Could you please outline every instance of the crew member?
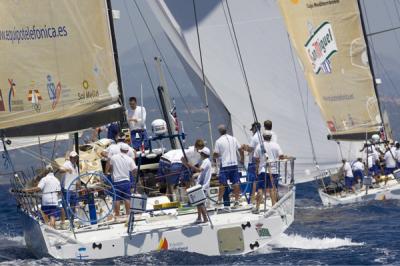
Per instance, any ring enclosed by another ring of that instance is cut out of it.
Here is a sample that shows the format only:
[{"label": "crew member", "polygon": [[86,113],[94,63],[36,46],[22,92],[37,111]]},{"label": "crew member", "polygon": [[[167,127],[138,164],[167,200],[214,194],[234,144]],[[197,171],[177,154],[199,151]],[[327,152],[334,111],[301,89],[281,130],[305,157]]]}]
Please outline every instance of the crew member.
[{"label": "crew member", "polygon": [[[182,154],[181,160],[184,165],[187,162],[194,166],[198,166],[201,162],[201,156],[199,152],[199,150],[203,149],[205,146],[204,141],[201,139],[197,139],[194,146],[191,146],[184,150],[185,152],[186,157]],[[182,180],[186,189],[190,187],[192,173],[190,168],[185,167],[183,170],[181,177]]]},{"label": "crew member", "polygon": [[239,207],[240,188],[239,184],[240,180],[238,169],[238,158],[237,153],[239,150],[240,158],[240,163],[243,164],[244,158],[244,152],[236,138],[228,134],[227,135],[227,130],[225,125],[221,125],[217,127],[221,136],[215,141],[214,156],[213,154],[214,160],[220,159],[221,163],[221,167],[219,173],[219,183],[220,183],[218,199],[218,205],[222,204],[221,200],[224,194],[225,188],[228,184],[228,178],[233,185],[233,191],[235,199],[234,208]]},{"label": "crew member", "polygon": [[56,219],[60,216],[59,201],[59,195],[61,191],[61,187],[60,182],[54,175],[52,165],[47,165],[45,172],[46,176],[42,178],[36,187],[25,189],[23,191],[27,193],[42,192],[42,196],[41,209],[45,222],[50,224],[49,225],[55,229],[55,225]]},{"label": "crew member", "polygon": [[396,147],[395,154],[396,159],[397,163],[397,168],[400,168],[400,143],[396,141],[395,146]]},{"label": "crew member", "polygon": [[242,147],[243,150],[248,152],[249,156],[249,159],[247,171],[247,180],[251,186],[250,194],[250,198],[252,198],[255,193],[256,195],[256,185],[258,185],[254,182],[256,179],[256,168],[255,161],[254,152],[258,144],[259,145],[262,141],[263,143],[263,137],[260,131],[261,127],[261,123],[255,122],[251,125],[251,130],[253,134],[253,135],[250,141],[250,144],[248,145],[243,144]]},{"label": "crew member", "polygon": [[354,175],[355,182],[357,182],[361,183],[361,187],[362,187],[362,183],[364,175],[364,171],[365,167],[363,161],[362,163],[362,158],[357,158],[357,162],[356,160],[352,165],[353,177]]},{"label": "crew member", "polygon": [[131,189],[130,174],[135,175],[134,171],[138,168],[137,167],[134,161],[128,154],[130,146],[123,142],[120,146],[120,153],[113,155],[110,160],[110,163],[107,167],[107,172],[111,170],[112,174],[112,179],[116,195],[115,209],[114,212],[117,218],[120,214],[120,202],[123,201],[125,206],[125,214],[129,216],[130,210],[130,201]]},{"label": "crew member", "polygon": [[388,175],[393,173],[393,172],[396,168],[397,164],[396,157],[395,158],[396,151],[395,147],[389,146],[388,145],[386,151],[384,155],[385,165],[385,175]]},{"label": "crew member", "polygon": [[354,178],[350,163],[345,159],[342,160],[343,165],[342,168],[344,173],[345,183],[346,190],[349,191],[350,188],[355,194],[354,182]]},{"label": "crew member", "polygon": [[130,110],[127,110],[127,118],[131,134],[132,147],[136,150],[140,150],[141,145],[143,140],[145,149],[149,149],[148,138],[146,128],[146,109],[142,106],[138,106],[136,97],[129,97]]},{"label": "crew member", "polygon": [[272,131],[265,131],[263,134],[263,143],[258,145],[255,150],[254,155],[256,163],[257,183],[257,190],[256,205],[254,209],[253,208],[253,213],[259,213],[259,208],[264,190],[270,194],[272,206],[277,202],[278,198],[277,190],[279,182],[279,160],[284,158],[281,148],[279,144],[271,141],[272,137]]},{"label": "crew member", "polygon": [[[203,148],[199,150],[199,152],[201,156],[201,166],[197,167],[189,162],[185,162],[186,166],[191,169],[195,172],[199,172],[200,174],[197,179],[197,185],[201,185],[206,195],[207,195],[209,186],[210,188],[210,183],[212,172],[212,165],[210,159],[209,160],[210,155],[210,151],[207,147],[203,147]],[[197,206],[198,216],[196,222],[197,223],[203,223],[208,222],[207,212],[206,208],[204,204],[202,204]]]}]

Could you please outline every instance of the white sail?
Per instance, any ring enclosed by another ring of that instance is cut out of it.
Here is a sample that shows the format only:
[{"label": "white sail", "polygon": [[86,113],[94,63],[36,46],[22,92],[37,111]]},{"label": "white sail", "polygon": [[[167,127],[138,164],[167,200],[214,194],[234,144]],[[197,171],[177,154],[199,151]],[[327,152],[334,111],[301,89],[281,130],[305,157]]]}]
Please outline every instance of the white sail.
[{"label": "white sail", "polygon": [[[317,106],[308,90],[301,68],[297,61],[293,59],[289,40],[282,17],[275,1],[256,0],[248,1],[233,0],[228,1],[251,89],[257,114],[260,121],[269,119],[273,121],[273,129],[278,135],[278,140],[285,153],[296,157],[296,174],[304,177],[303,181],[313,176],[308,173],[315,171],[312,145],[315,151],[315,156],[321,168],[329,168],[337,165],[341,158],[341,153],[336,143],[327,140],[328,131]],[[229,31],[227,12],[225,1],[206,1],[196,1],[197,12],[204,15],[199,22],[199,28],[205,73],[208,79],[232,115],[233,134],[243,143],[248,142],[250,125],[253,121],[249,100],[241,70],[236,57],[235,47]],[[193,14],[193,4],[183,1],[171,3],[160,0],[149,2],[150,6],[173,44],[179,49],[189,48],[198,65],[200,61],[194,17],[191,22],[185,21],[189,14]],[[357,145],[355,144],[345,144],[342,148],[342,154],[352,154],[350,158],[355,157],[346,145]],[[311,145],[306,121],[308,121],[313,144]],[[165,23],[166,15],[171,23]],[[180,24],[185,24],[185,28],[181,28]],[[298,74],[298,85],[295,70]],[[209,10],[205,9],[212,6]]]}]

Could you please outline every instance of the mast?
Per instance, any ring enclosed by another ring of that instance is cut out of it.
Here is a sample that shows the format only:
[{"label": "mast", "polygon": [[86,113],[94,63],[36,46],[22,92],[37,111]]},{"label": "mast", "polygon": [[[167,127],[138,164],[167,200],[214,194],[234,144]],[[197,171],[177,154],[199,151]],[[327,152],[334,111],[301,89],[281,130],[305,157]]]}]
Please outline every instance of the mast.
[{"label": "mast", "polygon": [[[360,16],[361,24],[365,42],[366,44],[366,49],[372,77],[373,81],[374,89],[377,99],[377,101],[379,112],[381,119],[381,124],[382,124],[384,128],[385,126],[383,122],[383,115],[381,107],[379,93],[377,87],[376,79],[371,53],[369,47],[369,41],[368,39],[366,30],[363,16],[361,0],[357,0]],[[386,133],[385,134],[385,139],[386,137]],[[385,131],[386,132],[386,128]]]},{"label": "mast", "polygon": [[119,63],[119,59],[117,45],[116,41],[114,24],[111,0],[107,0],[107,5],[109,22],[111,35],[113,50],[115,64],[118,83],[118,88],[120,95],[120,103],[122,107],[124,114],[121,116],[122,118],[120,122],[122,128],[128,127],[128,125],[125,113],[124,95],[122,85],[122,81]]}]

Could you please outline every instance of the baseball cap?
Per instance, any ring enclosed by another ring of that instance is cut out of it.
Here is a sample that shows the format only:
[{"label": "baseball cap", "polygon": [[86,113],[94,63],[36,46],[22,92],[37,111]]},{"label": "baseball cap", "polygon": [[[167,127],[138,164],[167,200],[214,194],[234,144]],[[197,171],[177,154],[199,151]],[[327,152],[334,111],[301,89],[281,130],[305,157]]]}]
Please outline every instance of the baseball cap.
[{"label": "baseball cap", "polygon": [[209,148],[205,147],[203,147],[200,151],[199,149],[199,153],[202,153],[208,156],[210,156],[210,152]]},{"label": "baseball cap", "polygon": [[69,154],[70,157],[74,157],[78,156],[77,152],[75,151],[71,151]]},{"label": "baseball cap", "polygon": [[260,130],[259,129],[261,128],[261,124],[259,122],[256,122],[252,123],[252,124],[250,128],[250,130],[251,130],[256,127],[256,129]]},{"label": "baseball cap", "polygon": [[120,150],[123,151],[121,150],[125,151],[129,151],[130,147],[128,144],[124,143],[120,144]]}]

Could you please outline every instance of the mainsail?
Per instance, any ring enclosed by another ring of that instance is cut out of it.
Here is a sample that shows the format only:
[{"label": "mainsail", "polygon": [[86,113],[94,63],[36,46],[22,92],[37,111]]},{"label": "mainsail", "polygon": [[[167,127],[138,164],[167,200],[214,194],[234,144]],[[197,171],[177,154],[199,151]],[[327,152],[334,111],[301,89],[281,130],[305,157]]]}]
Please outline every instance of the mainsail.
[{"label": "mainsail", "polygon": [[[55,134],[61,132],[67,132],[98,125],[119,120],[122,114],[121,107],[117,102],[119,98],[116,69],[106,0],[60,0],[56,1],[2,0],[0,4],[0,50],[2,61],[0,65],[0,93],[1,97],[0,120],[0,127],[2,134],[8,137],[17,136]],[[25,10],[35,15],[27,16]]]},{"label": "mainsail", "polygon": [[[235,0],[228,0],[230,7],[245,65],[247,72],[256,110],[259,120],[271,119],[274,123],[273,130],[279,135],[278,140],[286,153],[296,157],[296,174],[301,176],[314,170],[315,162],[314,158],[318,158],[318,163],[321,168],[328,168],[336,166],[341,157],[337,144],[327,141],[327,130],[311,94],[309,94],[305,80],[300,74],[296,80],[296,72],[302,72],[297,62],[292,59],[292,53],[286,29],[276,1],[256,0],[251,1]],[[232,116],[233,134],[243,143],[248,142],[250,125],[253,121],[249,100],[230,33],[231,28],[227,22],[225,1],[205,0],[196,0],[199,21],[200,40],[203,52],[204,69],[206,76]],[[165,21],[164,15],[173,23],[160,23],[168,37],[176,42],[184,42],[179,47],[188,47],[196,62],[200,66],[200,59],[194,18],[193,1],[161,1],[152,1],[151,7],[160,21]],[[313,143],[312,145],[309,140],[306,122],[308,120]],[[349,155],[348,151],[343,147],[343,155]]]},{"label": "mainsail", "polygon": [[365,139],[366,134],[379,132],[381,120],[377,98],[374,88],[374,83],[369,64],[367,49],[363,32],[357,0],[333,0],[309,1],[279,0],[280,5],[292,43],[303,66],[303,70],[311,90],[321,110],[327,125],[334,139]]}]

